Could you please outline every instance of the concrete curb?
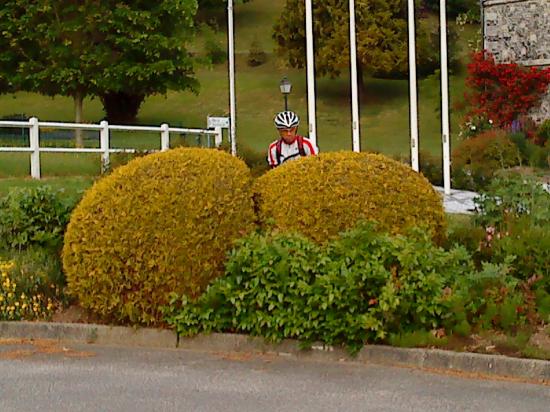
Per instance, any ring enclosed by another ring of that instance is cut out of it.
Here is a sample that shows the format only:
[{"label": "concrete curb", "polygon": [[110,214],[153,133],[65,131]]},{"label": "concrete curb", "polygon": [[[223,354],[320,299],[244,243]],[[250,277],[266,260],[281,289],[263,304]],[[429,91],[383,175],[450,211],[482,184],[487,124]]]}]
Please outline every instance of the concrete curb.
[{"label": "concrete curb", "polygon": [[243,335],[215,333],[177,340],[176,334],[170,330],[99,325],[91,324],[76,324],[41,322],[0,322],[0,338],[21,339],[51,339],[64,342],[156,348],[174,348],[206,352],[238,352],[272,354],[322,361],[347,361],[448,370],[486,375],[503,376],[537,381],[550,382],[550,361],[514,358],[498,355],[491,355],[416,348],[400,348],[378,345],[367,345],[353,359],[343,349],[314,344],[310,350],[301,350],[298,341],[286,340],[277,344],[268,343],[262,338]]}]

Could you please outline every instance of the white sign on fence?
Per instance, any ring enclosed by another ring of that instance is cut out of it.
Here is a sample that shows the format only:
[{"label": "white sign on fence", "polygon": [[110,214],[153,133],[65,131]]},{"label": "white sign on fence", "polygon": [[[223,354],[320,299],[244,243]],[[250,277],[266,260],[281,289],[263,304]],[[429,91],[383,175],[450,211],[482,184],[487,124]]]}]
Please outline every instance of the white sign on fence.
[{"label": "white sign on fence", "polygon": [[229,117],[212,117],[208,116],[207,119],[207,128],[227,128],[227,130],[230,126],[230,121]]}]

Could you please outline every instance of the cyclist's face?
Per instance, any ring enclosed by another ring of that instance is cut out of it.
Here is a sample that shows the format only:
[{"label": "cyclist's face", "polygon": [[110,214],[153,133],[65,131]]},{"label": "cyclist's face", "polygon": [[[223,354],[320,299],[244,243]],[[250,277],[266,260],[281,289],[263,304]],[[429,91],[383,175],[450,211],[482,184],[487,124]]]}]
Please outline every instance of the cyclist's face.
[{"label": "cyclist's face", "polygon": [[295,139],[297,134],[297,127],[292,127],[294,128],[286,129],[278,129],[279,134],[282,139],[283,139],[285,143],[289,144],[293,142],[294,142]]}]

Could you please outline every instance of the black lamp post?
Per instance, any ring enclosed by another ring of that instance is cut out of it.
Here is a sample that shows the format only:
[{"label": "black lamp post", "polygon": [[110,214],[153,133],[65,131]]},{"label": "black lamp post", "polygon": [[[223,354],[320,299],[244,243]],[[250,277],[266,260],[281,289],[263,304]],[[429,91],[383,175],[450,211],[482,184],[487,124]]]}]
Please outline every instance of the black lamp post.
[{"label": "black lamp post", "polygon": [[290,93],[292,88],[292,84],[291,83],[286,76],[281,80],[280,85],[280,90],[284,97],[285,105],[285,111],[288,111],[288,96]]}]

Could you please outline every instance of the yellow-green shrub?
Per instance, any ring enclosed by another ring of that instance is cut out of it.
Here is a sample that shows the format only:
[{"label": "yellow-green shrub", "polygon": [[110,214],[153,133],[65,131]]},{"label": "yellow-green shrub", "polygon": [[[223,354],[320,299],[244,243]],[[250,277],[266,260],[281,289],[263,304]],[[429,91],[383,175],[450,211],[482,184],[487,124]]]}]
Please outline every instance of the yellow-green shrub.
[{"label": "yellow-green shrub", "polygon": [[96,183],[85,195],[73,213],[66,233],[63,252],[63,263],[67,278],[69,293],[77,297],[81,305],[107,320],[148,324],[156,323],[161,319],[160,306],[168,303],[169,292],[184,293],[193,297],[201,293],[209,282],[222,274],[225,256],[233,241],[252,229],[254,220],[250,172],[244,162],[218,150],[181,148],[136,159]]},{"label": "yellow-green shrub", "polygon": [[413,226],[424,226],[430,229],[438,241],[444,234],[444,213],[441,198],[426,179],[405,165],[381,155],[363,153],[340,152],[327,153],[290,162],[269,172],[257,179],[255,186],[255,194],[260,221],[263,225],[284,231],[297,231],[319,242],[323,242],[352,227],[360,220],[378,221],[380,228],[394,233],[401,233],[407,228]]}]

